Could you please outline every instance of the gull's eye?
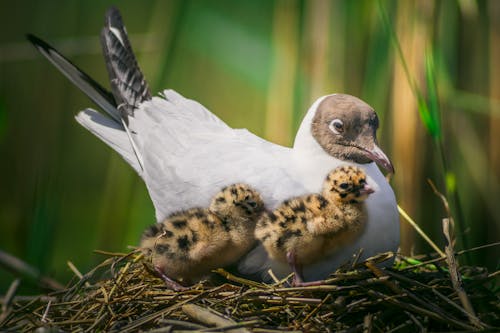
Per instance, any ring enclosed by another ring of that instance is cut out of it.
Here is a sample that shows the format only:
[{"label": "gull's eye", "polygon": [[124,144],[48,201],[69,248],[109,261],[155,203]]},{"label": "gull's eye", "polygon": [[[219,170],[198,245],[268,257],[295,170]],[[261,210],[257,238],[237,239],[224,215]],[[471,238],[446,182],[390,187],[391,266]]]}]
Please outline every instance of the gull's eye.
[{"label": "gull's eye", "polygon": [[349,185],[348,183],[341,183],[339,186],[341,187],[339,188],[346,189],[350,186]]},{"label": "gull's eye", "polygon": [[359,183],[364,185],[365,183],[366,185],[366,179],[362,178],[363,179],[360,179]]},{"label": "gull's eye", "polygon": [[344,127],[343,122],[339,119],[335,119],[331,121],[329,125],[329,129],[336,134],[340,134],[344,131]]}]

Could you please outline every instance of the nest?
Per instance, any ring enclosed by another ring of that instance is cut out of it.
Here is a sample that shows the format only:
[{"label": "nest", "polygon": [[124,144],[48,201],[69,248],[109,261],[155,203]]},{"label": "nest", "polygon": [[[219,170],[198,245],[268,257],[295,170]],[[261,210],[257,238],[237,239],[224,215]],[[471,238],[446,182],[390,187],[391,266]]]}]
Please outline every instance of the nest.
[{"label": "nest", "polygon": [[269,285],[240,278],[221,269],[214,272],[219,278],[219,283],[204,281],[183,292],[174,292],[150,271],[146,262],[137,251],[126,254],[104,253],[107,257],[100,265],[71,282],[67,288],[41,296],[27,297],[10,295],[4,305],[0,320],[0,330],[20,332],[90,332],[94,331],[117,332],[267,332],[290,331],[317,332],[390,332],[499,330],[500,324],[500,306],[498,288],[494,284],[500,271],[489,273],[485,268],[471,267],[458,267],[447,258],[441,257],[417,262],[413,259],[398,257],[393,268],[380,268],[380,263],[394,259],[394,253],[385,253],[362,262],[354,262],[337,270],[320,286],[290,287],[287,279]]}]

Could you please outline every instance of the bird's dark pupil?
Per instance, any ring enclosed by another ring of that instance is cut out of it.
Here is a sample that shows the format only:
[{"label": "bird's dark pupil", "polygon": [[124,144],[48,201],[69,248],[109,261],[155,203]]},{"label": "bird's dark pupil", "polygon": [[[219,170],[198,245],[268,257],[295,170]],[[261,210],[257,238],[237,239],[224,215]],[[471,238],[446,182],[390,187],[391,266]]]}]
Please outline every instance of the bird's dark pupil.
[{"label": "bird's dark pupil", "polygon": [[342,124],[338,122],[334,123],[334,125],[337,129],[341,129],[342,128]]},{"label": "bird's dark pupil", "polygon": [[349,185],[347,183],[343,183],[339,185],[342,189],[347,189]]}]

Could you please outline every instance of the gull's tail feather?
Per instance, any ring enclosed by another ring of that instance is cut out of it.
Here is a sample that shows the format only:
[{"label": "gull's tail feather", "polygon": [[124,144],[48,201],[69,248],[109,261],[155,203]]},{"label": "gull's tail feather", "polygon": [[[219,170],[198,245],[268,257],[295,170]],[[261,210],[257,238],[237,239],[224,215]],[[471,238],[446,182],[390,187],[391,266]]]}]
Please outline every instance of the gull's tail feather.
[{"label": "gull's tail feather", "polygon": [[101,41],[113,94],[123,119],[128,125],[128,117],[133,115],[135,109],[143,102],[151,99],[151,95],[149,87],[138,65],[130,43],[119,11],[114,7],[112,7],[106,12],[105,25],[101,32]]},{"label": "gull's tail feather", "polygon": [[[143,169],[142,157],[128,127],[128,118],[141,103],[151,99],[151,94],[135,58],[118,10],[111,7],[106,14],[105,25],[102,31],[101,40],[112,89],[112,93],[107,90],[63,56],[46,42],[32,35],[27,35],[28,39],[36,48],[44,56],[72,82],[100,107],[110,115],[114,124],[112,124],[101,115],[94,113],[90,114],[86,111],[81,112],[76,118],[79,123],[93,133],[123,156],[132,167],[141,174]],[[129,138],[128,146],[124,138]],[[117,134],[120,129],[124,134]]]},{"label": "gull's tail feather", "polygon": [[27,34],[27,38],[43,56],[45,56],[53,65],[94,102],[113,118],[117,122],[121,124],[121,118],[116,106],[115,100],[112,94],[89,76],[72,63],[46,42],[31,34]]},{"label": "gull's tail feather", "polygon": [[86,110],[79,112],[75,118],[77,122],[88,130],[114,150],[119,153],[130,166],[142,177],[143,171],[127,134],[123,129],[123,125],[96,111],[91,109],[86,109]]}]

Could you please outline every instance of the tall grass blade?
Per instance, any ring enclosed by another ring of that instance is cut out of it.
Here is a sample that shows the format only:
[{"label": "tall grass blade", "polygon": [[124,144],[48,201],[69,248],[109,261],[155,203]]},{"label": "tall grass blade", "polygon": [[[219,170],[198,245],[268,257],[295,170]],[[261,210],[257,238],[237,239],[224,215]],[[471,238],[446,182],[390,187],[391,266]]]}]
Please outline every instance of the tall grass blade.
[{"label": "tall grass blade", "polygon": [[[408,82],[417,101],[418,109],[422,122],[433,139],[438,153],[441,158],[443,173],[442,178],[445,183],[447,179],[453,179],[453,173],[450,169],[443,146],[441,125],[440,127],[439,104],[437,90],[437,83],[434,65],[433,53],[428,49],[425,54],[425,79],[427,86],[426,94],[418,85],[410,70],[403,52],[397,35],[382,3],[382,1],[378,0],[378,8],[381,19],[391,37],[393,46],[402,65]],[[464,247],[468,248],[468,242],[463,232],[465,229],[464,220],[456,186],[451,187],[447,183],[447,195],[451,198],[455,219],[459,227],[461,238],[461,242]],[[453,188],[453,192],[449,191]]]},{"label": "tall grass blade", "polygon": [[442,135],[439,110],[437,88],[435,70],[433,52],[428,49],[425,55],[425,79],[427,87],[427,101],[423,101],[418,104],[422,106],[422,108],[419,107],[419,112],[423,122],[432,138],[437,141],[440,141]]}]

